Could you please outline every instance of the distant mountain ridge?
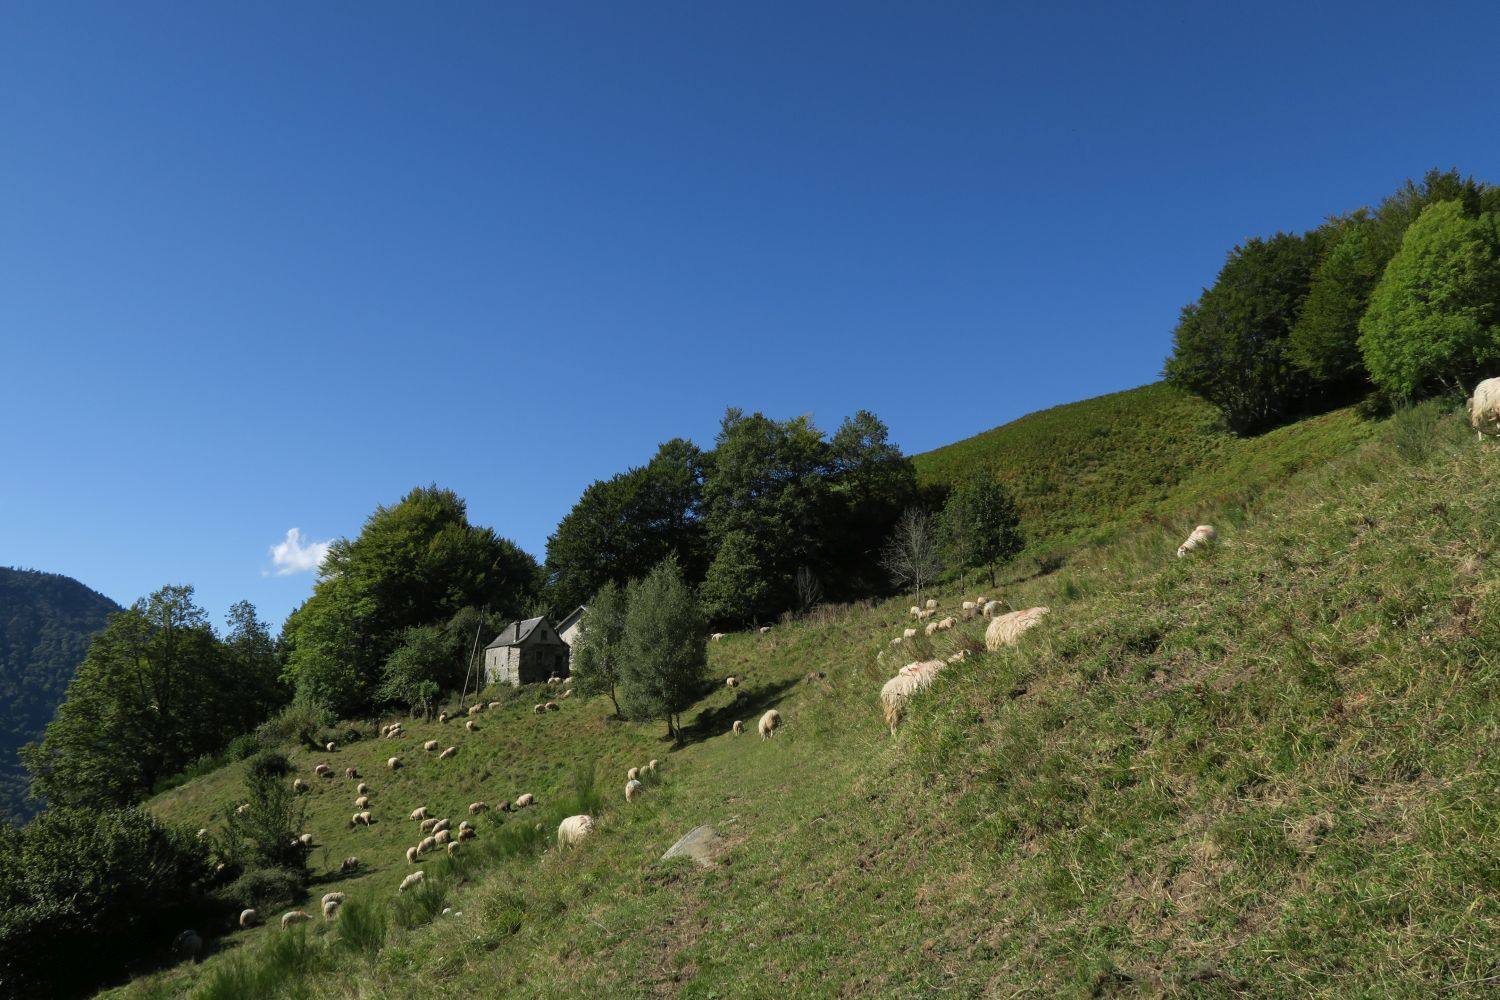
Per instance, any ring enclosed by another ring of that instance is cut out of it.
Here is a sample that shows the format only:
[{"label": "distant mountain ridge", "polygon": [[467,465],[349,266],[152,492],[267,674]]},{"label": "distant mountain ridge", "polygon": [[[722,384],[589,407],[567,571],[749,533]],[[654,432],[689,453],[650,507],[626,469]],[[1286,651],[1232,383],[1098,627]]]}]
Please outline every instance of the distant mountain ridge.
[{"label": "distant mountain ridge", "polygon": [[16,755],[24,743],[39,737],[61,701],[94,636],[105,627],[109,615],[122,609],[115,602],[67,576],[30,570],[0,567],[0,809],[14,821],[24,821],[37,811],[38,803],[27,799],[27,777]]}]

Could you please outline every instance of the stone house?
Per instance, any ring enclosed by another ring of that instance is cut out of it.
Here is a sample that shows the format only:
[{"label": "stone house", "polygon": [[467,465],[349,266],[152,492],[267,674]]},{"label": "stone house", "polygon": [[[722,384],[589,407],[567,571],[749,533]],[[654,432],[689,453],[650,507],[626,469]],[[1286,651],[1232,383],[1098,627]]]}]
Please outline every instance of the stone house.
[{"label": "stone house", "polygon": [[570,648],[574,645],[579,632],[581,620],[587,609],[585,605],[581,605],[561,620],[557,625],[557,634],[568,644]]},{"label": "stone house", "polygon": [[484,649],[485,684],[506,683],[516,686],[533,683],[543,683],[553,675],[568,676],[569,646],[543,616],[523,621],[512,622]]}]

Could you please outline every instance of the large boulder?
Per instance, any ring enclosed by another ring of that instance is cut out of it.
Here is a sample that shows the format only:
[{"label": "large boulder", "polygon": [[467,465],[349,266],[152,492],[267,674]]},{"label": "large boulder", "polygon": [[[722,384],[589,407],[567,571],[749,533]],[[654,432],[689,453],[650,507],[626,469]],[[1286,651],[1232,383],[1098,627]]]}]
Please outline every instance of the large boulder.
[{"label": "large boulder", "polygon": [[702,866],[711,866],[713,855],[722,842],[722,837],[713,825],[701,825],[691,830],[681,838],[662,856],[662,860],[668,860],[679,857],[689,857]]}]

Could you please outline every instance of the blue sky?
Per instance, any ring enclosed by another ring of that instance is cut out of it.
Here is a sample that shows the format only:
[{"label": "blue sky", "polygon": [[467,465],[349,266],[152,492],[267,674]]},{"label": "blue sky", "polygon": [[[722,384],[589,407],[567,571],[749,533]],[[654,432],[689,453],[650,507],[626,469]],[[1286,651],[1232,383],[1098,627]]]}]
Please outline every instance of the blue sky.
[{"label": "blue sky", "polygon": [[546,537],[587,483],[648,459],[658,442],[680,434],[709,446],[725,406],[813,417],[827,431],[859,407],[876,411],[909,453],[934,448],[1042,407],[1149,382],[1157,376],[1177,313],[1213,276],[1233,243],[1367,204],[1434,165],[1498,181],[1494,47],[1500,7],[1355,4],[414,4],[8,3],[0,28],[0,563],[66,573],[124,603],[167,583],[192,583],[213,616],[247,597],[275,624],[310,592],[311,572],[279,573],[271,548],[297,528],[300,550],[356,532],[373,507],[433,481],[467,497],[471,516],[543,556]]}]

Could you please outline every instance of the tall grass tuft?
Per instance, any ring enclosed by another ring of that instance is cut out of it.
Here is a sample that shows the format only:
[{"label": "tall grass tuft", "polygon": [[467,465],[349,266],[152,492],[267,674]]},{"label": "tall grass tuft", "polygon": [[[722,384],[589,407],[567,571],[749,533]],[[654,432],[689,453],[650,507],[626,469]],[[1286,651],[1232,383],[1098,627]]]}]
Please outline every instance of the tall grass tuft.
[{"label": "tall grass tuft", "polygon": [[353,900],[341,907],[338,920],[338,934],[336,945],[339,949],[373,964],[385,942],[388,926],[388,920],[385,908],[367,900]]}]

